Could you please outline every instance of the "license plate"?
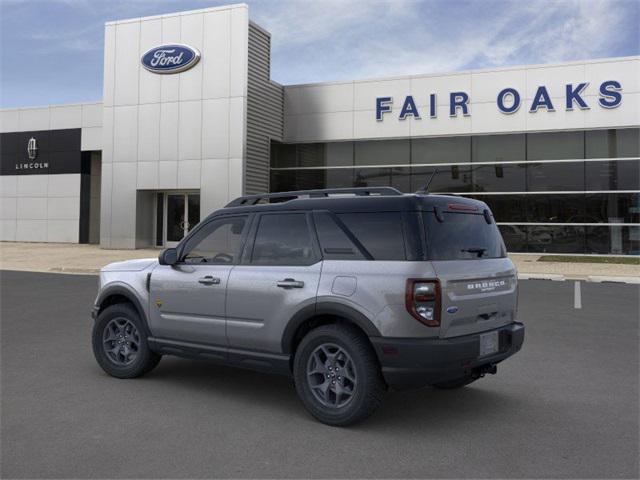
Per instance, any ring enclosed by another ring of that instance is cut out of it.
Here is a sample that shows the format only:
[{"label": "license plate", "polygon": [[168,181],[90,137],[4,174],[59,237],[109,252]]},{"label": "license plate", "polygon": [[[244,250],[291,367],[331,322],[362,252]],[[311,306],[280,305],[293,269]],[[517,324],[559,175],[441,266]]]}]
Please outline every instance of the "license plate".
[{"label": "license plate", "polygon": [[480,335],[480,351],[479,356],[482,357],[494,354],[498,352],[499,348],[499,339],[498,332],[494,331]]}]

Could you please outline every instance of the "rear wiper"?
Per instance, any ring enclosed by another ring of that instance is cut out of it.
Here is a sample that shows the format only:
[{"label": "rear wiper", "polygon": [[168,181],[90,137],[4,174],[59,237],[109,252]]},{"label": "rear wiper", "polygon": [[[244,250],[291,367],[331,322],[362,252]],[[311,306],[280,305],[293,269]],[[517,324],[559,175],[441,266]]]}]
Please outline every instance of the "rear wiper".
[{"label": "rear wiper", "polygon": [[472,253],[476,253],[479,258],[483,256],[483,255],[487,250],[487,248],[477,247],[472,247],[464,249],[460,251],[465,252]]}]

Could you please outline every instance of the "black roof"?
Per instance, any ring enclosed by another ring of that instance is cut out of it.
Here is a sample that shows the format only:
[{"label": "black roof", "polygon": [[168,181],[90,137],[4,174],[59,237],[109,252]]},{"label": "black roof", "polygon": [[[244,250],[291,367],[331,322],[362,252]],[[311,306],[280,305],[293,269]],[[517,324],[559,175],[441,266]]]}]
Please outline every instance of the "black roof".
[{"label": "black roof", "polygon": [[217,210],[214,214],[267,212],[272,211],[294,211],[327,210],[335,212],[403,211],[433,211],[436,207],[443,211],[461,211],[467,207],[481,213],[488,208],[486,204],[478,200],[452,195],[406,194],[390,187],[335,189],[298,191],[240,197],[231,202],[221,210]]}]

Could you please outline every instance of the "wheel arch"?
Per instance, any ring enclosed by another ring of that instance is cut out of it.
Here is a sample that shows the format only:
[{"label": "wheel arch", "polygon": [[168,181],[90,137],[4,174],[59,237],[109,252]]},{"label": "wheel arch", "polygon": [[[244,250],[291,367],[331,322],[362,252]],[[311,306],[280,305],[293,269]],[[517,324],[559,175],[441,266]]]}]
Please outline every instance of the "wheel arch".
[{"label": "wheel arch", "polygon": [[142,320],[147,336],[150,336],[150,330],[148,324],[147,316],[142,304],[136,294],[126,287],[121,285],[112,285],[104,288],[99,294],[96,300],[95,305],[97,309],[96,317],[104,310],[111,305],[127,303],[133,306]]},{"label": "wheel arch", "polygon": [[333,323],[342,323],[351,325],[357,328],[367,337],[378,337],[382,335],[374,324],[363,314],[352,307],[342,304],[334,302],[321,302],[316,304],[305,307],[295,314],[288,323],[283,333],[281,349],[286,354],[293,354],[297,346],[306,333],[317,326]]}]

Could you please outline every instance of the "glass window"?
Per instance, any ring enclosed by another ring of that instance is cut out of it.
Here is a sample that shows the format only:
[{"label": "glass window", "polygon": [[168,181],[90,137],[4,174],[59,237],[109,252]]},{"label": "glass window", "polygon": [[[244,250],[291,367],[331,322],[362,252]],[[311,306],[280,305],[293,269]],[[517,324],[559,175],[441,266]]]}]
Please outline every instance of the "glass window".
[{"label": "glass window", "polygon": [[640,193],[607,193],[603,194],[586,194],[586,210],[585,223],[640,223]]},{"label": "glass window", "polygon": [[473,192],[500,192],[519,191],[521,192],[526,190],[526,166],[523,164],[508,164],[506,165],[498,164],[492,165],[479,165],[472,167]]},{"label": "glass window", "polygon": [[271,171],[271,186],[270,188],[272,192],[283,192],[297,190],[305,190],[326,188],[325,177],[325,170],[288,170],[286,171]]},{"label": "glass window", "polygon": [[533,160],[575,159],[580,159],[584,158],[584,132],[578,131],[574,132],[558,132],[536,133],[527,134],[527,160]]},{"label": "glass window", "polygon": [[587,253],[604,254],[613,254],[640,255],[640,227],[636,226],[604,226],[602,227],[586,227],[586,233]]},{"label": "glass window", "polygon": [[339,227],[330,214],[326,213],[315,213],[314,216],[315,223],[324,259],[331,260],[361,260],[365,259],[359,248],[351,241],[346,233]]},{"label": "glass window", "polygon": [[355,165],[379,165],[410,164],[410,145],[409,140],[382,140],[380,141],[363,141],[355,142]]},{"label": "glass window", "polygon": [[354,146],[353,142],[336,142],[326,144],[325,154],[326,156],[324,164],[327,166],[349,166],[354,164]]},{"label": "glass window", "polygon": [[357,187],[391,186],[391,168],[365,168],[363,169],[355,169],[354,174],[353,186]]},{"label": "glass window", "polygon": [[472,162],[496,162],[526,160],[526,145],[525,134],[511,134],[509,135],[486,135],[473,137]]},{"label": "glass window", "polygon": [[640,129],[610,129],[608,130],[598,130],[585,132],[586,158],[607,158],[630,157],[636,157],[640,156]]},{"label": "glass window", "polygon": [[235,262],[239,252],[241,236],[246,223],[246,216],[219,219],[211,221],[207,224],[192,237],[187,242],[182,253],[184,263],[193,264],[231,264]]},{"label": "glass window", "polygon": [[284,144],[276,142],[271,142],[270,156],[271,160],[271,167],[279,168],[296,167],[296,145],[292,144]]},{"label": "glass window", "polygon": [[324,171],[325,177],[324,183],[325,187],[322,188],[343,188],[352,187],[354,182],[354,169],[329,169]]},{"label": "glass window", "polygon": [[494,217],[496,222],[526,222],[527,202],[528,195],[481,195],[475,196],[471,195],[470,197],[485,202],[489,207]]},{"label": "glass window", "polygon": [[264,265],[309,265],[315,262],[314,248],[305,213],[297,213],[295,214],[265,214],[260,217],[251,259],[251,264]]},{"label": "glass window", "polygon": [[567,226],[553,226],[531,225],[527,227],[528,248],[530,252],[543,253],[585,253],[585,227]]},{"label": "glass window", "polygon": [[527,252],[527,227],[520,225],[498,225],[499,228],[508,252]]},{"label": "glass window", "polygon": [[527,222],[558,223],[568,222],[583,223],[585,216],[585,198],[584,194],[536,194],[527,196]]},{"label": "glass window", "polygon": [[585,181],[585,162],[569,162],[565,163],[531,163],[527,165],[527,179],[528,191],[584,191]]},{"label": "glass window", "polygon": [[415,191],[422,190],[430,179],[436,168],[437,172],[431,181],[429,188],[429,192],[448,193],[458,193],[471,192],[473,187],[471,171],[470,167],[462,166],[441,166],[443,167],[412,167],[411,184],[411,191]]},{"label": "glass window", "polygon": [[590,162],[586,162],[586,190],[636,190],[640,189],[640,161],[636,160],[615,160],[617,161]]},{"label": "glass window", "polygon": [[411,145],[411,164],[417,164],[450,163],[471,162],[471,137],[442,137],[439,138],[413,139]]},{"label": "glass window", "polygon": [[381,212],[379,213],[357,213],[339,214],[338,217],[375,260],[405,260],[406,256],[401,214],[398,212]]},{"label": "glass window", "polygon": [[482,214],[457,213],[447,212],[443,213],[444,222],[438,221],[434,212],[428,212],[424,214],[427,237],[427,245],[430,260],[470,260],[482,258],[500,258],[506,255],[503,246],[503,242],[495,222],[488,224]]},{"label": "glass window", "polygon": [[321,143],[314,144],[300,144],[296,145],[296,166],[301,167],[319,167],[324,166],[325,160],[325,144]]}]

